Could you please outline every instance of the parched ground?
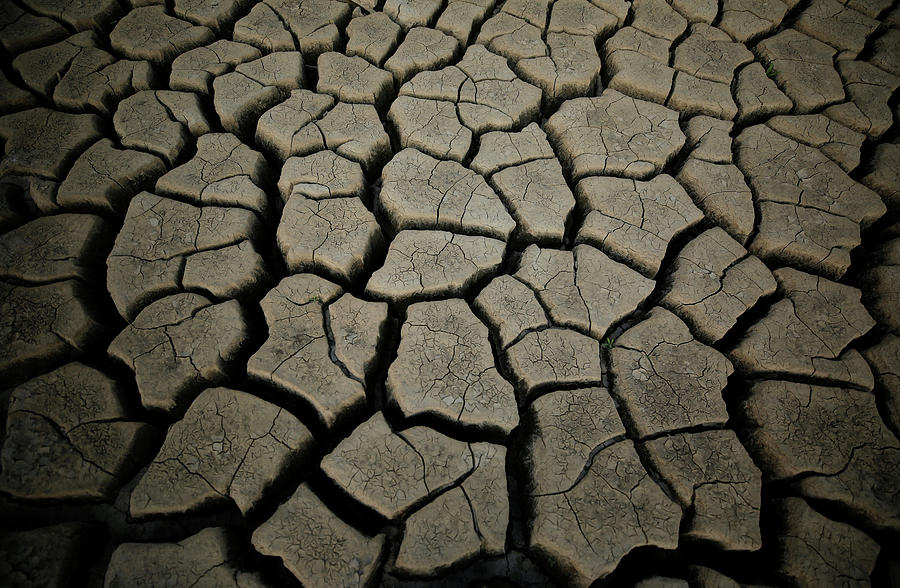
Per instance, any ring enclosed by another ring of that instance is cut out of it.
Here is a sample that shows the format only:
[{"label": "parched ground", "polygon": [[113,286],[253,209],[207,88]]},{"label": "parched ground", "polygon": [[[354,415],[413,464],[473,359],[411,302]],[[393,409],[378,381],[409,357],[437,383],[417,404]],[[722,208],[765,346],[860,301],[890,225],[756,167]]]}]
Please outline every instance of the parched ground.
[{"label": "parched ground", "polygon": [[0,586],[587,587],[900,586],[900,7],[878,0],[0,0]]}]

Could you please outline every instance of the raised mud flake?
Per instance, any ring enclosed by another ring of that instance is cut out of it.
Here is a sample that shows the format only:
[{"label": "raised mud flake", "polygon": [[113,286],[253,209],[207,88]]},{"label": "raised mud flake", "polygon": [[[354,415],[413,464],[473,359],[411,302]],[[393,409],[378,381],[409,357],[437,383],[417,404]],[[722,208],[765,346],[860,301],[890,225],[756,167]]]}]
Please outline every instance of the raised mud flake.
[{"label": "raised mud flake", "polygon": [[900,527],[900,498],[897,494],[897,473],[900,466],[900,443],[884,424],[878,412],[875,397],[871,393],[844,388],[832,388],[781,381],[763,381],[752,386],[749,397],[740,406],[748,425],[748,448],[770,481],[803,476],[793,484],[806,497],[840,504],[845,510],[875,529],[895,531]]},{"label": "raised mud flake", "polygon": [[624,440],[602,450],[595,455],[583,477],[575,486],[565,491],[532,498],[534,517],[531,523],[530,548],[564,570],[573,585],[583,587],[613,571],[623,556],[636,547],[650,545],[665,549],[675,548],[678,542],[678,532],[682,511],[678,505],[667,498],[642,466],[631,440]]},{"label": "raised mud flake", "polygon": [[392,98],[393,90],[393,81],[390,73],[373,65],[361,57],[350,57],[334,52],[328,52],[320,55],[318,59],[318,77],[317,92],[331,94],[338,100],[343,102],[372,104],[379,108],[384,108]]},{"label": "raised mud flake", "polygon": [[733,370],[731,362],[716,350],[696,341],[685,324],[672,313],[660,307],[654,307],[647,318],[629,329],[615,341],[615,345],[609,353],[613,383],[612,391],[622,404],[630,418],[638,435],[643,437],[663,432],[703,425],[722,425],[729,419],[722,393]]},{"label": "raised mud flake", "polygon": [[550,249],[541,249],[534,245],[528,247],[522,255],[516,277],[533,288],[555,324],[579,329],[598,339],[604,336],[608,328],[635,310],[653,290],[654,282],[626,266],[611,259],[598,250],[588,245],[580,244],[572,252]]},{"label": "raised mud flake", "polygon": [[405,417],[423,414],[429,414],[465,427],[497,431],[507,435],[518,423],[518,412],[513,388],[497,371],[488,337],[488,330],[460,298],[442,301],[417,303],[409,307],[401,332],[397,357],[387,373],[386,389]]},{"label": "raised mud flake", "polygon": [[215,41],[213,32],[205,26],[196,26],[191,23],[168,15],[163,6],[144,6],[133,10],[120,20],[109,35],[112,48],[132,59],[147,60],[157,65],[165,65],[170,63],[181,53]]},{"label": "raised mud flake", "polygon": [[201,393],[191,405],[182,419],[170,427],[162,447],[131,493],[130,514],[134,517],[182,514],[205,507],[233,501],[243,514],[253,509],[264,496],[267,488],[291,465],[305,458],[313,442],[311,434],[297,419],[285,410],[247,393],[223,388],[212,388]]},{"label": "raised mud flake", "polygon": [[65,0],[27,0],[23,3],[36,13],[50,17],[58,21],[62,21],[77,30],[93,29],[100,30],[106,29],[111,22],[121,15],[122,10],[119,4],[112,0],[80,0],[76,2],[72,2]]},{"label": "raised mud flake", "polygon": [[745,129],[736,139],[737,163],[753,188],[762,214],[759,233],[748,248],[759,256],[797,263],[834,277],[842,276],[849,265],[849,251],[859,243],[858,228],[852,225],[867,226],[883,215],[886,209],[877,194],[851,179],[840,167],[817,150],[778,134],[767,126],[758,125]]},{"label": "raised mud flake", "polygon": [[527,461],[530,477],[529,490],[532,495],[539,496],[568,491],[579,481],[586,465],[590,463],[592,454],[596,449],[623,439],[626,432],[607,389],[600,386],[573,390],[551,392],[535,400],[531,406],[528,424],[532,427],[527,440]]},{"label": "raised mud flake", "polygon": [[24,10],[10,0],[5,0],[0,11],[0,43],[10,55],[14,56],[30,49],[49,45],[66,37],[69,33],[62,25],[50,18],[33,14]]},{"label": "raised mud flake", "polygon": [[476,42],[485,46],[490,50],[514,62],[526,59],[539,57],[547,55],[547,49],[542,37],[542,29],[535,25],[502,10],[484,22],[477,37]]},{"label": "raised mud flake", "polygon": [[878,21],[865,15],[837,0],[815,0],[799,15],[793,26],[797,30],[832,46],[841,51],[847,51],[855,55],[863,50],[867,38],[879,25]]},{"label": "raised mud flake", "polygon": [[200,389],[223,382],[230,364],[241,354],[247,333],[245,312],[237,301],[231,300],[218,305],[197,294],[181,293],[158,300],[145,308],[110,344],[109,353],[134,371],[142,403],[146,408],[164,411],[172,414],[180,412]]},{"label": "raised mud flake", "polygon": [[648,182],[606,177],[592,177],[581,180],[576,187],[579,202],[587,214],[576,238],[576,243],[587,243],[606,250],[618,260],[628,262],[650,277],[655,276],[664,258],[670,241],[677,235],[702,220],[703,214],[693,203],[682,187],[670,175],[658,175]]},{"label": "raised mud flake", "polygon": [[857,132],[822,114],[812,115],[777,116],[770,119],[765,123],[775,131],[798,142],[817,148],[825,155],[837,163],[844,171],[849,172],[856,168],[860,161],[861,148],[866,136],[862,133]]},{"label": "raised mud flake", "polygon": [[641,179],[656,173],[683,147],[685,137],[678,125],[677,113],[664,107],[628,97],[613,90],[606,89],[600,97],[575,99],[565,102],[546,124],[548,135],[559,151],[564,164],[569,168],[575,181],[589,175],[617,175]]},{"label": "raised mud flake", "polygon": [[297,49],[293,36],[287,26],[270,6],[263,2],[254,5],[247,15],[236,22],[233,31],[233,40],[251,45],[264,52],[293,51]]},{"label": "raised mud flake", "polygon": [[387,0],[385,1],[382,11],[398,23],[403,29],[407,31],[413,27],[418,27],[427,26],[435,19],[443,4],[440,0]]},{"label": "raised mud flake", "polygon": [[650,35],[633,27],[624,27],[604,44],[604,63],[610,73],[609,87],[632,97],[649,100],[662,104],[669,96],[675,72],[669,65],[670,42]]},{"label": "raised mud flake", "polygon": [[0,489],[20,499],[31,500],[54,499],[110,499],[133,471],[145,451],[150,432],[147,424],[129,420],[129,412],[120,400],[121,392],[117,384],[102,373],[79,363],[70,363],[54,371],[29,381],[14,389],[10,397],[5,439],[1,456],[3,469],[0,475]]},{"label": "raised mud flake", "polygon": [[301,87],[303,82],[303,60],[299,52],[276,52],[256,60],[243,63],[237,66],[234,71],[216,78],[213,82],[213,92],[215,109],[225,129],[242,137],[252,137],[260,115],[287,97],[290,91]]},{"label": "raised mud flake", "polygon": [[761,497],[761,474],[732,430],[717,430],[668,436],[643,443],[653,467],[673,489],[677,499],[685,511],[691,513],[684,534],[688,537],[712,542],[727,550],[754,551],[762,546],[759,520]]},{"label": "raised mud flake", "polygon": [[730,134],[733,127],[733,123],[703,115],[691,117],[685,126],[686,144],[691,150],[691,157],[712,163],[732,163],[732,140]]},{"label": "raised mud flake", "polygon": [[23,531],[0,531],[0,575],[10,588],[29,588],[34,586],[61,587],[82,574],[89,558],[93,556],[91,546],[96,546],[97,536],[88,523],[70,522]]},{"label": "raised mud flake", "polygon": [[28,88],[48,98],[52,98],[54,88],[68,71],[71,64],[80,54],[86,54],[88,58],[101,61],[102,65],[108,65],[115,58],[95,48],[99,39],[93,31],[85,31],[48,46],[30,50],[18,56],[12,60],[12,67]]},{"label": "raised mud flake", "polygon": [[43,283],[76,278],[89,282],[103,273],[98,271],[99,261],[110,239],[111,227],[100,217],[84,214],[62,214],[38,218],[0,236],[0,279],[12,279],[35,283]]},{"label": "raised mud flake", "polygon": [[746,183],[744,175],[736,166],[729,164],[717,164],[691,156],[683,165],[677,176],[677,180],[683,185],[692,196],[695,203],[703,212],[741,243],[745,243],[753,230],[756,216],[752,192]]},{"label": "raised mud flake", "polygon": [[[788,5],[780,0],[769,0],[763,3],[756,0],[723,0],[721,7],[721,15],[718,26],[738,42],[746,43],[774,30],[781,22],[788,10]],[[788,1],[793,4],[793,0]]]},{"label": "raised mud flake", "polygon": [[237,558],[237,542],[225,527],[212,527],[203,530],[179,542],[167,543],[122,543],[113,551],[106,574],[104,588],[125,588],[131,586],[195,586],[199,588],[218,586],[225,588],[241,588],[261,585],[261,579],[254,573],[241,570]]},{"label": "raised mud flake", "polygon": [[677,12],[664,0],[635,0],[632,4],[633,15],[632,26],[651,35],[671,41],[677,39],[687,28],[687,20]]},{"label": "raised mud flake", "polygon": [[825,114],[858,132],[866,134],[873,138],[878,138],[888,130],[894,122],[889,102],[894,92],[900,84],[900,77],[889,74],[866,62],[839,60],[837,66],[844,81],[848,99],[846,103],[832,106],[825,110]]},{"label": "raised mud flake", "polygon": [[504,349],[525,332],[549,326],[549,321],[533,290],[512,276],[503,275],[493,279],[474,300],[473,306],[481,315],[485,316],[487,322],[497,333],[501,345]]},{"label": "raised mud flake", "polygon": [[[432,576],[461,561],[481,555],[498,555],[504,552],[509,511],[505,464],[507,450],[503,446],[484,443],[471,444],[474,461],[474,471],[457,487],[450,490],[412,514],[406,521],[404,536],[397,556],[396,565],[399,570],[413,575]],[[466,510],[472,515],[466,517]]]},{"label": "raised mud flake", "polygon": [[783,268],[772,272],[786,297],[773,305],[764,317],[753,324],[729,355],[744,373],[751,374],[786,374],[792,376],[802,376],[835,381],[870,390],[873,384],[872,373],[859,353],[853,349],[845,350],[849,343],[869,331],[876,324],[860,301],[861,292],[857,289],[789,268]]},{"label": "raised mud flake", "polygon": [[[130,319],[145,305],[157,297],[182,290],[181,278],[185,272],[185,260],[198,253],[218,250],[222,256],[229,257],[228,248],[249,240],[257,234],[260,224],[255,214],[245,209],[207,206],[199,207],[143,192],[132,198],[123,226],[108,259],[107,287],[121,315]],[[256,287],[254,280],[264,269],[262,258],[257,255],[258,261],[239,276],[212,266],[208,268],[204,287],[215,292],[216,296],[231,297]]]},{"label": "raised mud flake", "polygon": [[702,24],[692,24],[689,36],[676,47],[672,67],[701,79],[730,84],[734,77],[734,71],[740,66],[753,60],[753,55],[742,43],[735,43],[729,35],[711,26]]},{"label": "raised mud flake", "polygon": [[473,30],[484,21],[495,5],[494,0],[449,0],[434,27],[454,37],[464,46],[468,44],[471,38]]},{"label": "raised mud flake", "polygon": [[776,506],[782,522],[782,527],[776,539],[779,565],[775,573],[799,586],[827,585],[868,586],[879,551],[879,545],[863,532],[848,524],[830,520],[813,510],[802,498],[787,497],[780,500]]},{"label": "raised mud flake", "polygon": [[259,187],[268,171],[264,157],[243,143],[232,134],[209,133],[198,138],[196,154],[191,160],[165,174],[157,181],[155,191],[162,195],[179,197],[203,205],[238,206],[252,210],[263,216],[268,212],[268,200],[264,191]]},{"label": "raised mud flake", "polygon": [[756,47],[757,54],[774,72],[775,80],[796,106],[795,112],[805,113],[842,100],[845,95],[842,81],[833,64],[834,49],[793,29],[786,29],[762,41]]},{"label": "raised mud flake", "polygon": [[561,164],[555,158],[530,161],[521,165],[504,169],[493,176],[491,181],[510,210],[516,221],[518,231],[516,236],[522,241],[555,244],[562,243],[565,232],[565,225],[576,203],[575,199],[564,178]]},{"label": "raised mud flake", "polygon": [[408,32],[403,41],[394,53],[384,64],[384,68],[392,73],[395,82],[398,86],[405,82],[419,72],[436,69],[449,64],[459,51],[460,45],[456,39],[438,30],[422,27],[415,27]]},{"label": "raised mud flake", "polygon": [[36,287],[13,286],[0,281],[0,376],[11,383],[15,383],[84,353],[102,336],[103,330],[94,310],[86,303],[96,297],[80,281],[67,280]]},{"label": "raised mud flake", "polygon": [[472,446],[443,435],[432,429],[420,426],[394,433],[380,412],[358,427],[321,461],[323,472],[353,498],[390,520],[396,520],[424,499],[459,480],[477,466]]},{"label": "raised mud flake", "polygon": [[551,159],[555,157],[554,153],[543,131],[537,123],[532,122],[519,132],[512,132],[494,131],[481,135],[479,143],[479,150],[469,165],[473,170],[487,177],[505,168],[523,164],[536,159]]},{"label": "raised mud flake", "polygon": [[876,392],[879,402],[879,406],[883,408],[882,413],[889,428],[900,438],[900,336],[888,333],[881,338],[873,345],[862,352],[864,356],[874,371],[877,383]]},{"label": "raised mud flake", "polygon": [[313,492],[306,483],[300,485],[294,494],[266,521],[253,532],[252,539],[253,546],[262,554],[280,557],[285,565],[304,586],[317,587],[340,586],[367,586],[380,567],[385,535],[367,537],[337,517]]},{"label": "raised mud flake", "polygon": [[791,100],[780,90],[772,79],[768,76],[760,63],[754,62],[741,69],[737,76],[737,83],[734,94],[738,110],[738,122],[745,122],[757,120],[772,115],[789,112],[793,107]]},{"label": "raised mud flake", "polygon": [[365,381],[376,367],[379,347],[388,315],[388,303],[364,301],[346,293],[326,308],[326,320],[330,327],[335,356],[347,371],[360,381]]},{"label": "raised mud flake", "polygon": [[212,84],[214,79],[231,71],[238,65],[245,62],[260,58],[262,54],[258,49],[250,45],[227,40],[218,40],[204,47],[195,48],[180,55],[172,62],[169,87],[174,90],[186,91],[209,95],[212,91]]},{"label": "raised mud flake", "polygon": [[401,28],[382,12],[376,12],[353,18],[347,26],[347,33],[348,39],[345,53],[349,56],[359,56],[380,67],[397,46],[400,40]]},{"label": "raised mud flake", "polygon": [[[334,105],[335,100],[331,96],[318,94],[306,89],[291,90],[290,97],[268,110],[259,117],[255,135],[256,141],[259,146],[283,161],[292,155],[301,151],[305,146],[302,130],[307,124],[320,118]],[[289,195],[283,192],[285,198]]]},{"label": "raised mud flake", "polygon": [[358,163],[342,157],[331,151],[321,151],[304,157],[290,157],[283,166],[278,184],[279,192],[285,201],[293,194],[297,193],[312,199],[357,197],[364,197],[366,182],[362,168]]},{"label": "raised mud flake", "polygon": [[162,90],[158,91],[147,90],[139,92],[121,102],[113,117],[113,124],[123,146],[152,152],[165,160],[168,165],[175,165],[192,138],[209,132],[210,128],[197,94]]},{"label": "raised mud flake", "polygon": [[294,133],[291,144],[292,152],[297,155],[303,155],[322,150],[331,150],[344,157],[360,164],[368,174],[375,174],[387,161],[391,155],[390,139],[381,122],[378,112],[373,105],[365,104],[355,104],[339,103],[320,119],[311,122]]},{"label": "raised mud flake", "polygon": [[400,95],[392,104],[388,114],[389,119],[396,129],[401,147],[413,147],[440,158],[461,162],[468,152],[472,141],[472,131],[463,125],[458,118],[456,107],[452,102],[437,100],[429,100]]},{"label": "raised mud flake", "polygon": [[738,109],[732,97],[730,84],[712,81],[696,77],[679,70],[675,75],[671,93],[665,105],[685,114],[703,114],[728,120],[732,120],[738,113]]},{"label": "raised mud flake", "polygon": [[517,381],[525,388],[529,398],[533,398],[543,390],[554,387],[579,385],[583,386],[598,385],[602,379],[599,341],[571,330],[553,327],[548,329],[530,332],[518,342],[507,349],[508,358],[512,372]]},{"label": "raised mud flake", "polygon": [[441,161],[415,149],[405,149],[396,155],[382,170],[382,188],[377,199],[378,206],[384,211],[394,231],[409,229],[438,229],[470,234],[479,234],[504,240],[508,239],[516,225],[498,196],[481,176],[454,161]]},{"label": "raised mud flake", "polygon": [[505,242],[485,237],[460,235],[442,231],[405,230],[398,233],[391,243],[383,266],[372,275],[366,287],[366,292],[374,297],[395,302],[442,296],[462,295],[477,281],[498,268],[502,262],[505,249]]},{"label": "raised mud flake", "polygon": [[383,247],[384,242],[379,223],[358,197],[317,199],[309,199],[300,191],[292,193],[285,206],[275,236],[290,273],[318,270],[337,277],[348,283],[352,282],[368,267],[376,252]]},{"label": "raised mud flake", "polygon": [[713,343],[722,338],[736,323],[739,318],[762,298],[775,292],[777,284],[769,269],[756,257],[751,255],[720,228],[716,227],[706,231],[686,245],[674,260],[667,281],[669,285],[660,303],[687,321],[704,342]]},{"label": "raised mud flake", "polygon": [[[337,338],[348,336],[349,330],[342,330],[333,324],[329,334],[324,307],[341,294],[341,287],[311,274],[298,274],[284,279],[262,299],[261,305],[268,327],[268,339],[249,359],[247,371],[252,378],[270,383],[284,392],[309,404],[327,428],[335,427],[360,411],[366,404],[364,380],[368,373],[359,375],[345,370],[337,351]],[[357,353],[364,356],[375,352],[378,342],[377,338],[368,340]],[[334,357],[329,337],[335,342]]]},{"label": "raised mud flake", "polygon": [[90,114],[67,114],[40,107],[0,117],[0,138],[5,139],[4,156],[0,165],[0,176],[16,174],[32,175],[54,180],[61,180],[64,172],[83,150],[102,136],[101,118]]}]

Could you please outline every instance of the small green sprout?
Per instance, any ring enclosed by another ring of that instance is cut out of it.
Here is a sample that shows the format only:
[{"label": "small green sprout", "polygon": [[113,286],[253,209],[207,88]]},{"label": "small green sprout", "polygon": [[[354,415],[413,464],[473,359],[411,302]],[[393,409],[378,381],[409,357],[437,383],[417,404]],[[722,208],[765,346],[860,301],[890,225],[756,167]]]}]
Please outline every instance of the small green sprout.
[{"label": "small green sprout", "polygon": [[307,303],[316,302],[321,302],[321,300],[320,296],[316,295],[314,295],[307,300]]},{"label": "small green sprout", "polygon": [[609,336],[603,341],[602,345],[607,349],[610,350],[615,346],[615,340],[613,337]]},{"label": "small green sprout", "polygon": [[773,64],[770,63],[767,68],[766,71],[766,75],[770,78],[774,78],[777,74],[778,73]]}]

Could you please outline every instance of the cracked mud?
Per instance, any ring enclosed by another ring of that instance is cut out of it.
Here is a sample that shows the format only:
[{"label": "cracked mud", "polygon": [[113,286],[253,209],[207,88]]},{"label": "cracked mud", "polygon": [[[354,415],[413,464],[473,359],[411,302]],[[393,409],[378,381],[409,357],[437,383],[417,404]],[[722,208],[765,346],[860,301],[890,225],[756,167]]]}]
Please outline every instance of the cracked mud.
[{"label": "cracked mud", "polygon": [[900,174],[900,5],[884,0],[0,0],[0,537],[0,586],[563,587],[900,586]]}]

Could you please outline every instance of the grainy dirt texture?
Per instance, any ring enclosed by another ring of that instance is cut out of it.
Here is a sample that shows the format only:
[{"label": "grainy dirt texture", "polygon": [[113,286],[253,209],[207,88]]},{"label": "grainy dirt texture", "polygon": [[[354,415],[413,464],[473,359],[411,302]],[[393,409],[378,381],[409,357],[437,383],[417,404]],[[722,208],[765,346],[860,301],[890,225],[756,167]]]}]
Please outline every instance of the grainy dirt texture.
[{"label": "grainy dirt texture", "polygon": [[0,0],[0,586],[410,588],[900,586],[900,4],[877,0]]}]

